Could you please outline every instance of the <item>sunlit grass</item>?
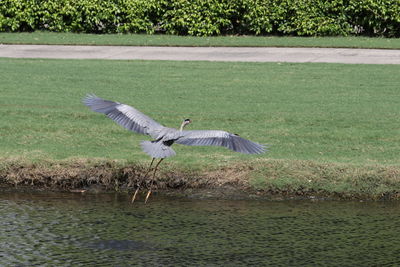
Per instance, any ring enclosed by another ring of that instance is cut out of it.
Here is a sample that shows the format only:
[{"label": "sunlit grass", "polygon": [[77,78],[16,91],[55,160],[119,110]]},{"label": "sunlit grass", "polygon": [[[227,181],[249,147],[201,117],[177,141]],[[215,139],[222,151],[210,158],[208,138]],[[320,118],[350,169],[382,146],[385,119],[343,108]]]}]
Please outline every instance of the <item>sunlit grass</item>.
[{"label": "sunlit grass", "polygon": [[30,160],[78,158],[98,158],[145,162],[150,158],[140,150],[139,142],[148,138],[129,132],[101,114],[92,112],[80,102],[85,93],[94,93],[101,97],[132,105],[166,126],[177,128],[184,117],[193,119],[190,129],[223,129],[260,143],[270,144],[270,153],[261,156],[243,155],[222,148],[173,145],[178,155],[170,159],[171,163],[193,166],[217,166],[232,162],[264,158],[359,164],[399,164],[400,140],[400,99],[398,67],[386,65],[302,64],[280,63],[222,63],[200,62],[135,61],[68,60],[0,59],[0,93],[0,124],[1,132],[0,147],[1,157],[15,157],[22,156]]},{"label": "sunlit grass", "polygon": [[353,36],[347,37],[297,37],[259,36],[227,36],[203,37],[164,35],[126,34],[88,34],[66,33],[44,32],[37,31],[32,33],[0,33],[0,43],[7,44],[56,44],[85,45],[121,45],[144,46],[220,46],[269,47],[273,46],[280,47],[336,47],[359,48],[375,48],[396,49],[400,48],[400,38],[381,38],[357,37]]}]

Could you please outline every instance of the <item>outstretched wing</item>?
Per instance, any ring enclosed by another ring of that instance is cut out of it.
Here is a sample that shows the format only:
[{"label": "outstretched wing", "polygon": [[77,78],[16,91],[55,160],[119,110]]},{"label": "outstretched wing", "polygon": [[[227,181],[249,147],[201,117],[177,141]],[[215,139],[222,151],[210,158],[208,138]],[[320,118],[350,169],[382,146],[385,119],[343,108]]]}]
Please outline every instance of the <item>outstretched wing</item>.
[{"label": "outstretched wing", "polygon": [[226,147],[234,151],[243,153],[248,154],[260,154],[265,152],[265,146],[248,140],[240,137],[237,135],[228,132],[217,130],[194,130],[192,131],[182,131],[181,137],[175,141],[175,143],[193,146],[221,146]]},{"label": "outstretched wing", "polygon": [[110,118],[119,124],[129,130],[133,131],[137,133],[149,135],[155,138],[159,130],[163,128],[163,126],[134,108],[128,105],[103,99],[92,94],[88,94],[83,100],[83,102],[86,106],[90,107],[93,111],[105,114]]}]

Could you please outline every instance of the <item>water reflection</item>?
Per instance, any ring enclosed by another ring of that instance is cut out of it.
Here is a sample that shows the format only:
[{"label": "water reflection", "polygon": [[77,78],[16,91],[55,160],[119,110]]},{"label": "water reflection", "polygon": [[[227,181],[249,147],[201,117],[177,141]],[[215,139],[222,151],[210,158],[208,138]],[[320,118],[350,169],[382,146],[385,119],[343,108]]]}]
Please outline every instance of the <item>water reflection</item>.
[{"label": "water reflection", "polygon": [[127,195],[117,194],[17,193],[1,193],[0,198],[0,266],[31,266],[35,265],[48,266],[90,265],[117,266],[147,265],[154,266],[236,266],[253,265],[288,266],[309,265],[348,266],[397,265],[400,261],[399,216],[400,204],[395,202],[283,201],[227,201],[176,199],[153,196],[149,205],[138,202],[131,206]]}]

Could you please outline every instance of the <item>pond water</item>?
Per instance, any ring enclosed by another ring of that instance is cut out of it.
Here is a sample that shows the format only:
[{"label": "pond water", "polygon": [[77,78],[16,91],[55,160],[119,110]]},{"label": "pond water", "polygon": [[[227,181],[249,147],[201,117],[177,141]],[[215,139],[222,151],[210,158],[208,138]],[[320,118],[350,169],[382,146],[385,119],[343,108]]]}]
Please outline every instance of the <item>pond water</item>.
[{"label": "pond water", "polygon": [[0,266],[217,266],[387,266],[400,266],[400,202],[353,202],[305,200],[301,201],[227,200],[206,200],[152,196],[149,203],[145,205],[140,201],[130,205],[128,195],[122,194],[36,193],[0,193]]}]

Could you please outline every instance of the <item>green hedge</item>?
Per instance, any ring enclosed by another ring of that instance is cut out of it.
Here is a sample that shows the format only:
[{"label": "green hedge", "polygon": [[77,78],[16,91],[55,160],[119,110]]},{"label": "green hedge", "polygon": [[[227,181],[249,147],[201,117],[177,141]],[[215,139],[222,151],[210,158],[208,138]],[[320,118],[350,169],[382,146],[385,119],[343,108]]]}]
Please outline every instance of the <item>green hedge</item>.
[{"label": "green hedge", "polygon": [[107,33],[161,33],[185,35],[204,36],[226,34],[278,35],[321,36],[347,35],[351,34],[373,36],[400,37],[400,0],[189,0],[49,0],[0,0],[0,31],[24,31],[45,30],[63,32]]}]

